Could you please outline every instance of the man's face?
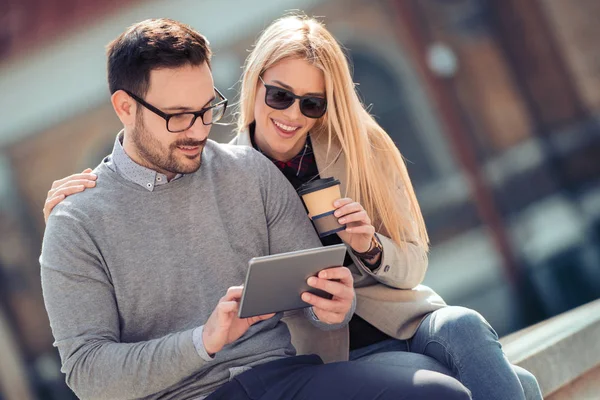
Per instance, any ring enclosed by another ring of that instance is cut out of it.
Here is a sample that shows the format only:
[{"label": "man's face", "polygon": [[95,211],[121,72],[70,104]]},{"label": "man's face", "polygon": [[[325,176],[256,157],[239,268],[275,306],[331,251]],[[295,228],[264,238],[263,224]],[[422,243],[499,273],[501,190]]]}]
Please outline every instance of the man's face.
[{"label": "man's face", "polygon": [[[202,152],[211,127],[203,124],[201,117],[197,118],[193,126],[182,132],[174,133],[167,130],[166,120],[137,103],[138,110],[134,126],[129,135],[131,140],[129,150],[133,151],[134,155],[130,154],[134,160],[147,167],[164,174],[171,180],[176,174],[188,174],[197,171],[201,164]],[[174,69],[165,69],[153,70],[150,75],[149,90],[144,97],[145,101],[167,114],[198,111],[211,105],[215,100],[214,84],[209,66],[205,63],[199,66],[185,66]]]}]

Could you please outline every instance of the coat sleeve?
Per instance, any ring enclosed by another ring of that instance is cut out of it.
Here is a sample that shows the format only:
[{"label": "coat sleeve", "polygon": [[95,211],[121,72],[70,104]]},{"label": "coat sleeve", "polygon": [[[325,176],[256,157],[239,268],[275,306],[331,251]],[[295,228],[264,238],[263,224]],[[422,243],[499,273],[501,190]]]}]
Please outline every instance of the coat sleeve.
[{"label": "coat sleeve", "polygon": [[398,184],[398,200],[402,206],[401,211],[405,221],[408,221],[409,227],[406,231],[406,236],[403,243],[397,243],[391,239],[390,235],[382,226],[376,234],[383,246],[383,251],[380,266],[372,271],[360,258],[349,252],[356,266],[362,273],[370,276],[379,282],[388,286],[399,289],[412,289],[423,282],[428,266],[428,259],[426,247],[419,238],[417,225],[410,212],[409,198],[403,185]]}]

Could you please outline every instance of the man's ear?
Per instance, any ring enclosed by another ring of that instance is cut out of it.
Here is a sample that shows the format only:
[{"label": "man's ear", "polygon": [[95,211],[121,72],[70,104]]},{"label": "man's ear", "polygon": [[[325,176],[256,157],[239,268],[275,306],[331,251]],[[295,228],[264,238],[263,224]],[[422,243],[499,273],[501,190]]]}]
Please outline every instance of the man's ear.
[{"label": "man's ear", "polygon": [[120,119],[124,126],[130,126],[134,125],[136,117],[137,104],[125,91],[121,90],[117,90],[111,97],[111,102],[114,109],[119,119]]}]

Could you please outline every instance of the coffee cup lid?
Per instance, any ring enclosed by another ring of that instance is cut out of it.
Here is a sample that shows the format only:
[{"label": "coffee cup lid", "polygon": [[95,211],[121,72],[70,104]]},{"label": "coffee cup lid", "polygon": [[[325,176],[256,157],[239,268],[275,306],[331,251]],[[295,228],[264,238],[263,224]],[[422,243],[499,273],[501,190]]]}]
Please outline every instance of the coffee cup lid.
[{"label": "coffee cup lid", "polygon": [[300,196],[334,186],[339,185],[340,181],[332,177],[328,178],[319,179],[305,183],[298,188],[297,191]]}]

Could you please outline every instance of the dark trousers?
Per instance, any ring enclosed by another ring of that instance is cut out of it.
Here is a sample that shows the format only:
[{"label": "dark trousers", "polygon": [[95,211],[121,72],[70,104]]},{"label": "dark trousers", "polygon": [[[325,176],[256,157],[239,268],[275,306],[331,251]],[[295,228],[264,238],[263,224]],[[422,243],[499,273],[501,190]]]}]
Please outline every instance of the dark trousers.
[{"label": "dark trousers", "polygon": [[324,364],[317,355],[284,358],[258,366],[237,376],[209,396],[206,400],[234,399],[265,400],[317,399],[338,400],[364,400],[375,399],[379,400],[428,399],[462,400],[470,399],[469,391],[455,379],[440,373],[415,369],[408,367],[398,367],[375,363],[343,362]]}]

